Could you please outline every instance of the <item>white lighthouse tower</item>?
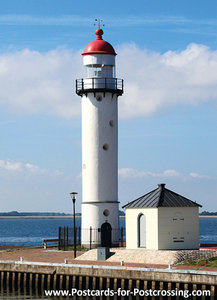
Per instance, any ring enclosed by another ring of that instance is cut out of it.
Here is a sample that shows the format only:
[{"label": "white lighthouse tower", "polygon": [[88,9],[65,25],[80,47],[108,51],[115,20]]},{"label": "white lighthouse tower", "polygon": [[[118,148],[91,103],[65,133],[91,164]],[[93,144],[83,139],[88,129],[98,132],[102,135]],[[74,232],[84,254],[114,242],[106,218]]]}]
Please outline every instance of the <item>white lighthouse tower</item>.
[{"label": "white lighthouse tower", "polygon": [[118,107],[117,102],[118,98],[123,92],[123,80],[115,78],[115,58],[116,54],[113,47],[107,42],[102,39],[103,31],[100,27],[95,31],[96,39],[88,44],[83,52],[84,78],[76,80],[76,93],[82,97],[82,245],[89,246],[91,240],[92,247],[117,245],[119,240],[119,217],[118,213],[119,209],[118,194]]}]

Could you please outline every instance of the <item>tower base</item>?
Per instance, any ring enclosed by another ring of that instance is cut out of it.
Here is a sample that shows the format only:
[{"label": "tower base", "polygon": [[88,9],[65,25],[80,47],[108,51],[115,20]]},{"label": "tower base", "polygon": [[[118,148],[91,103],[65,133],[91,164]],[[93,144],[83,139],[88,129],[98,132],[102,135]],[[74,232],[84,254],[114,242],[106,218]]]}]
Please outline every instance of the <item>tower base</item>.
[{"label": "tower base", "polygon": [[111,202],[90,202],[82,203],[82,224],[81,235],[82,245],[88,248],[96,248],[100,246],[105,247],[110,247],[119,245],[119,238],[120,234],[119,223],[119,217],[118,210],[119,204],[116,200]]}]

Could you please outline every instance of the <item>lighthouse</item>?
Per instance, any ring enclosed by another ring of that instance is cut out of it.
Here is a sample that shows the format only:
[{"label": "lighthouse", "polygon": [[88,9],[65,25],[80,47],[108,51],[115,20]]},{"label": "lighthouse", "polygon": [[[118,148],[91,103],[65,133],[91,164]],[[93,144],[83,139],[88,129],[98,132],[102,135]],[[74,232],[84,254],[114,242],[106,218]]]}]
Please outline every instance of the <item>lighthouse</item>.
[{"label": "lighthouse", "polygon": [[76,80],[76,93],[81,96],[82,108],[82,232],[82,245],[89,247],[91,239],[91,247],[104,246],[114,246],[118,245],[119,239],[119,213],[118,190],[118,96],[123,95],[123,79],[116,79],[115,60],[116,54],[114,48],[102,38],[103,31],[100,27],[95,31],[96,39],[88,44],[82,53],[84,70],[84,78]]}]

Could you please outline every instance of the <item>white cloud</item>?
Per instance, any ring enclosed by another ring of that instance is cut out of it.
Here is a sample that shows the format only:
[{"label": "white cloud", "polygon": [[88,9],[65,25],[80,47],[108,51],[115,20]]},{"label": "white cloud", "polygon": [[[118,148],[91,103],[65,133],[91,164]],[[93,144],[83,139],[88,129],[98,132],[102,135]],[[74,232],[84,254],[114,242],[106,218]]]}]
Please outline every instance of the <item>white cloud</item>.
[{"label": "white cloud", "polygon": [[155,173],[147,171],[141,171],[131,168],[122,168],[118,170],[118,173],[120,177],[127,178],[129,177],[134,178],[151,177],[176,177],[181,175],[180,173],[175,170],[166,170],[162,173]]},{"label": "white cloud", "polygon": [[5,161],[4,160],[0,160],[0,170],[13,171],[21,171],[22,169],[22,164],[19,162],[13,162],[9,160]]},{"label": "white cloud", "polygon": [[119,55],[118,57],[119,73],[125,80],[125,92],[123,97],[120,102],[120,112],[121,116],[126,118],[149,115],[173,106],[179,104],[197,105],[204,102],[217,102],[217,51],[213,51],[204,45],[191,44],[184,50],[180,52],[170,51],[162,54],[139,49],[136,45],[123,45],[118,51]]},{"label": "white cloud", "polygon": [[47,169],[43,169],[38,167],[38,166],[28,163],[27,163],[25,164],[24,165],[25,169],[31,172],[36,173],[38,172],[43,173],[47,172]]},{"label": "white cloud", "polygon": [[196,173],[192,172],[188,174],[183,174],[175,170],[171,169],[166,170],[161,173],[157,173],[146,171],[141,171],[136,169],[130,168],[122,168],[118,170],[118,175],[122,178],[134,178],[153,177],[159,177],[166,178],[170,177],[170,178],[174,177],[176,178],[180,178],[184,180],[193,179],[217,179],[216,177],[213,177],[205,175],[200,175]]},{"label": "white cloud", "polygon": [[15,172],[24,172],[38,174],[47,174],[55,176],[61,176],[62,174],[63,173],[57,170],[53,170],[45,169],[33,164],[28,163],[16,162],[9,160],[3,161],[5,160],[0,160],[0,171]]},{"label": "white cloud", "polygon": [[131,168],[122,168],[118,170],[118,174],[119,176],[124,178],[133,177],[135,178],[149,176],[147,175],[152,175],[151,173],[147,172],[139,171],[135,169]]},{"label": "white cloud", "polygon": [[27,114],[37,114],[56,115],[64,117],[79,115],[80,111],[80,100],[78,96],[75,96],[74,90],[75,86],[75,78],[81,75],[82,67],[82,62],[80,53],[74,53],[72,54],[70,50],[60,49],[48,52],[44,54],[26,49],[18,52],[5,54],[0,55],[0,105],[4,106],[16,113]]},{"label": "white cloud", "polygon": [[[212,103],[217,103],[217,51],[212,51],[206,46],[194,44],[189,45],[186,49],[180,52],[170,51],[162,54],[141,49],[134,44],[119,46],[117,60],[118,65],[117,72],[117,76],[125,80],[125,87],[124,94],[119,101],[120,107],[119,111],[122,118],[130,118],[150,115],[181,104],[186,105],[198,105],[203,102]],[[2,54],[0,56],[0,106],[3,106],[13,112],[23,114],[43,114],[60,116],[66,118],[80,115],[80,99],[75,93],[75,79],[82,76],[82,62],[81,51],[75,52],[65,49],[58,49],[45,53],[41,53],[26,49],[18,52]]]},{"label": "white cloud", "polygon": [[216,177],[213,177],[205,175],[201,175],[197,173],[193,172],[192,172],[188,175],[190,175],[190,177],[197,179],[216,179]]},{"label": "white cloud", "polygon": [[198,174],[193,172],[189,174],[191,177],[195,178],[199,178],[202,177]]},{"label": "white cloud", "polygon": [[171,177],[169,176],[174,177],[180,176],[180,173],[175,170],[165,170],[163,173],[164,176]]}]

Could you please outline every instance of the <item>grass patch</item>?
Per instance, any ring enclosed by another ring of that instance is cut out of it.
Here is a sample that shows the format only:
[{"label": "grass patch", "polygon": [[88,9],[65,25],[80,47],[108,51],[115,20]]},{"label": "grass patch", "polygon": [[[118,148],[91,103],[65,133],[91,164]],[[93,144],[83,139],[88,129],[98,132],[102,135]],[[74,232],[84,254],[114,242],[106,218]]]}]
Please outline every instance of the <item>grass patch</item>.
[{"label": "grass patch", "polygon": [[213,267],[217,267],[217,257],[212,257],[214,258],[206,259],[200,259],[193,261],[188,261],[181,263],[181,265],[194,266],[198,266]]}]

